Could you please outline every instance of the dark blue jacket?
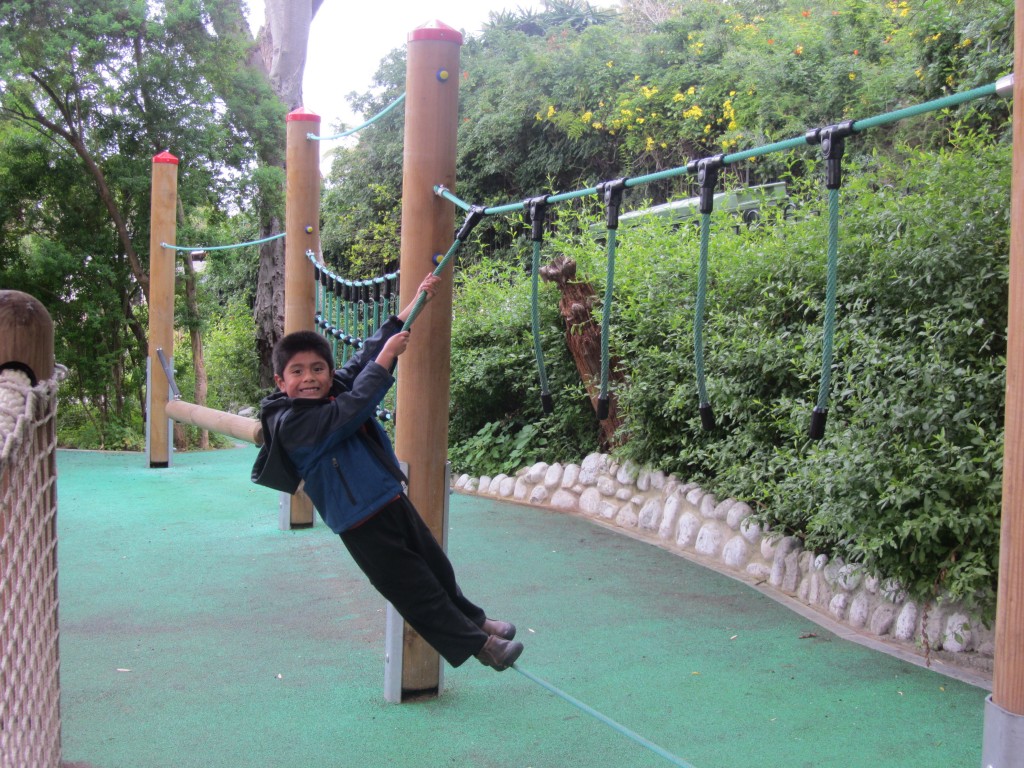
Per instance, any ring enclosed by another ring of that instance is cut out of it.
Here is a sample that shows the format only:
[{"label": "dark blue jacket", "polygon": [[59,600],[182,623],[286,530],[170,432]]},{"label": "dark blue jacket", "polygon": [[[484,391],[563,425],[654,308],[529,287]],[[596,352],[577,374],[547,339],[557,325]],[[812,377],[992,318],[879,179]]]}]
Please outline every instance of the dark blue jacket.
[{"label": "dark blue jacket", "polygon": [[[335,373],[330,397],[316,400],[289,397],[279,390],[261,402],[261,418],[265,443],[253,471],[253,481],[292,492],[299,478],[305,481],[304,490],[327,525],[336,533],[341,533],[370,516],[403,491],[401,471],[387,435],[375,417],[378,406],[394,382],[391,372],[374,361],[385,341],[401,329],[402,322],[393,316]],[[261,481],[260,475],[276,475],[293,478],[284,485]]]}]

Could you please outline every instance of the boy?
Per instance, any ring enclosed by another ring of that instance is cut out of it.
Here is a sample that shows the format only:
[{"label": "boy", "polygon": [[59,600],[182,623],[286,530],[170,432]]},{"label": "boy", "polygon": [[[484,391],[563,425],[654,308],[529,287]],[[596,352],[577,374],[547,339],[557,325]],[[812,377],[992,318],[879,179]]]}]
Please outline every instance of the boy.
[{"label": "boy", "polygon": [[[391,316],[342,368],[334,372],[331,346],[321,335],[307,330],[284,336],[273,348],[274,378],[279,390],[260,403],[264,442],[252,471],[252,481],[292,494],[303,479],[305,489],[324,521],[340,538],[372,584],[437,652],[456,668],[471,656],[500,672],[512,665],[524,649],[521,643],[512,641],[516,631],[512,624],[488,619],[483,611],[463,596],[448,558],[403,491],[405,480],[386,434],[375,418],[375,410],[394,381],[391,374],[398,358],[408,347],[410,333],[401,329],[413,308],[412,302],[396,316]],[[440,279],[428,274],[417,292],[433,297]]]}]

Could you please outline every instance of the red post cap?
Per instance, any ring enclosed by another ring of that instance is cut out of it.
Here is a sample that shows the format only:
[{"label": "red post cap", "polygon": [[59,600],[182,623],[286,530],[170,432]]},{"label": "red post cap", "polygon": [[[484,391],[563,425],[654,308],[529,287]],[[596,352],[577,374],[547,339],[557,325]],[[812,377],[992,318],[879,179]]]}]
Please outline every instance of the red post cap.
[{"label": "red post cap", "polygon": [[454,42],[460,45],[463,43],[462,33],[438,20],[427,22],[409,33],[408,38],[409,42],[424,40],[432,40],[449,41]]},{"label": "red post cap", "polygon": [[168,151],[165,150],[152,158],[152,163],[164,163],[177,165],[179,163],[179,159]]},{"label": "red post cap", "polygon": [[313,112],[307,111],[303,106],[289,113],[286,117],[286,122],[297,121],[306,121],[319,123],[321,121],[321,117]]}]

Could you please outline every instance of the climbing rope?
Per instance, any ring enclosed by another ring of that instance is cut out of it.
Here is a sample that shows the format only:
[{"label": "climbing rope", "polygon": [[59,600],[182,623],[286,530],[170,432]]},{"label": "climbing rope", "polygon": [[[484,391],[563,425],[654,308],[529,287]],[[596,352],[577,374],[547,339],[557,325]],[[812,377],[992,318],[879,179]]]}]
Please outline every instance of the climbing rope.
[{"label": "climbing rope", "polygon": [[553,401],[549,388],[540,334],[539,285],[540,258],[547,207],[546,197],[538,197],[524,203],[531,225],[531,237],[533,244],[531,279],[531,324],[535,356],[537,364],[543,411],[550,414],[553,410]]},{"label": "climbing rope", "polygon": [[685,768],[693,768],[693,766],[654,743],[622,725],[614,720],[535,675],[516,663],[511,667],[525,677],[574,706],[609,726],[619,733],[667,760],[673,764]]},{"label": "climbing rope", "polygon": [[355,127],[334,135],[322,137],[312,133],[307,133],[307,139],[313,141],[325,141],[334,140],[347,137],[356,133],[372,125],[385,116],[404,101],[406,94],[403,93],[376,115],[365,122]]}]

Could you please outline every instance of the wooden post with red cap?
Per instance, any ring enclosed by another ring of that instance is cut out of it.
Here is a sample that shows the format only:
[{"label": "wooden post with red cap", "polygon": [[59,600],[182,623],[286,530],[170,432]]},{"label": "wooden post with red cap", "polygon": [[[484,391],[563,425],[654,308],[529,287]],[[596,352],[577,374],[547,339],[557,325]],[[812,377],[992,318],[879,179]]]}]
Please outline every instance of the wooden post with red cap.
[{"label": "wooden post with red cap", "polygon": [[[319,135],[321,117],[300,107],[286,115],[286,144],[285,287],[284,334],[302,330],[315,330],[315,272],[306,252],[318,253],[320,245],[319,221],[320,199],[319,143],[308,138],[310,134]],[[283,493],[279,523],[281,529],[307,527],[313,524],[314,507],[308,496],[300,490],[292,496]]]},{"label": "wooden post with red cap", "polygon": [[[437,20],[413,30],[408,37],[403,175],[401,254],[401,306],[414,300],[421,280],[434,269],[433,255],[447,253],[454,236],[454,207],[433,193],[433,185],[442,184],[454,190],[458,117],[458,72],[462,34]],[[451,272],[444,276],[439,291],[419,315],[407,351],[401,356],[398,368],[396,453],[408,465],[409,497],[439,542],[444,542],[444,516],[449,489],[446,478],[449,396],[452,294]],[[401,685],[404,698],[438,695],[441,676],[438,654],[406,624],[402,649]]]},{"label": "wooden post with red cap", "polygon": [[150,468],[167,468],[170,464],[172,433],[166,411],[169,385],[157,355],[157,349],[162,349],[168,360],[173,360],[175,277],[175,252],[163,244],[174,244],[176,237],[177,175],[178,159],[167,150],[152,157],[151,192],[149,295],[149,337],[147,371],[147,418],[146,443]]}]

